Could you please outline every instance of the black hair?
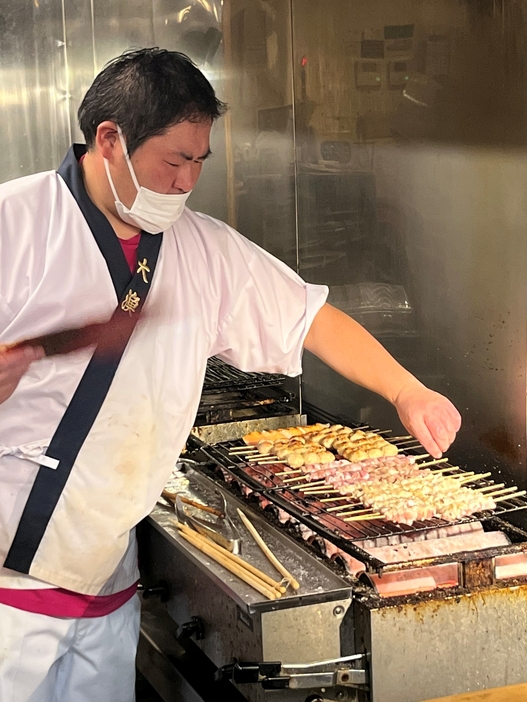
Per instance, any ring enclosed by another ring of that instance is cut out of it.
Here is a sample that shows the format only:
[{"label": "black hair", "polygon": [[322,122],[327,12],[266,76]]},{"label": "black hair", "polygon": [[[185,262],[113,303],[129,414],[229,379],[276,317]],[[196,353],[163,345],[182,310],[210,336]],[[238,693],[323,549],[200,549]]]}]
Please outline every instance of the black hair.
[{"label": "black hair", "polygon": [[161,134],[170,127],[183,121],[213,121],[224,113],[227,106],[216,97],[214,89],[205,76],[184,53],[160,49],[155,47],[129,51],[110,61],[96,77],[86,94],[78,110],[79,125],[84,135],[88,149],[93,147],[98,126],[105,120],[110,120],[121,126],[130,155],[149,138]]}]

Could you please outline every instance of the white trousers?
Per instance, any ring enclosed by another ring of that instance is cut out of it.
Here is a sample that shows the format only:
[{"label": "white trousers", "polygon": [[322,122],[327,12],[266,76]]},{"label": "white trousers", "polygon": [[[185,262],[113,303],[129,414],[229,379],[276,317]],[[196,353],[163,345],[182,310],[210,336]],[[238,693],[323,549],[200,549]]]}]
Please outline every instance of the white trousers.
[{"label": "white trousers", "polygon": [[140,614],[140,603],[137,595],[110,615],[94,618],[57,618],[23,611],[0,604],[0,702],[135,702],[135,658],[139,634]]}]

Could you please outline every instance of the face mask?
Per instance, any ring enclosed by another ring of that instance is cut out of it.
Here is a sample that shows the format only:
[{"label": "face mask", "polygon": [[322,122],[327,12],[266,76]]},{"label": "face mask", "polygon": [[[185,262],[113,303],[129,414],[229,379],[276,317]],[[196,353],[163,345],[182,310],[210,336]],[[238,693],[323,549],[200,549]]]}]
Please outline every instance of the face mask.
[{"label": "face mask", "polygon": [[137,192],[131,208],[127,208],[119,199],[110,173],[108,161],[104,159],[105,168],[108,179],[115,201],[115,207],[120,218],[126,223],[136,226],[149,233],[154,234],[168,230],[179,218],[183,211],[190,192],[182,194],[161,194],[139,185],[128,152],[120,127],[118,125],[117,129],[128,167]]}]

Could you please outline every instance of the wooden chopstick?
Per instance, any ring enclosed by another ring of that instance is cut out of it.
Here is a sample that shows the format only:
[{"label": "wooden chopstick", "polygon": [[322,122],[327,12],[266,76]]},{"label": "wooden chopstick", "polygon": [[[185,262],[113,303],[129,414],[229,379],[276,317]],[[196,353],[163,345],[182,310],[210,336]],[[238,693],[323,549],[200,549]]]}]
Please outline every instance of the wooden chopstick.
[{"label": "wooden chopstick", "polygon": [[265,575],[252,566],[250,567],[260,574],[256,575],[246,566],[251,565],[239,558],[243,565],[231,558],[234,555],[218,546],[208,539],[198,534],[186,526],[176,522],[174,522],[178,528],[181,536],[198,549],[214,560],[227,570],[237,576],[243,581],[271,600],[279,598],[283,592],[270,584],[260,576]]},{"label": "wooden chopstick", "polygon": [[239,509],[236,510],[240,518],[264,554],[272,564],[289,583],[294,590],[298,590],[300,588],[300,584],[275,556],[264,541],[254,526],[245,514]]},{"label": "wooden chopstick", "polygon": [[222,518],[224,518],[224,513],[216,509],[200,503],[185,497],[176,493],[172,493],[163,489],[162,497],[167,500],[173,504],[175,504],[176,496],[179,496],[180,500],[184,503],[206,512]]},{"label": "wooden chopstick", "polygon": [[182,531],[187,533],[200,539],[204,539],[208,543],[210,542],[211,547],[215,549],[220,553],[241,567],[245,568],[252,574],[262,580],[281,594],[286,593],[286,588],[279,582],[275,580],[262,571],[245,560],[229,551],[207,537],[198,533],[186,525],[179,523],[179,527]]}]

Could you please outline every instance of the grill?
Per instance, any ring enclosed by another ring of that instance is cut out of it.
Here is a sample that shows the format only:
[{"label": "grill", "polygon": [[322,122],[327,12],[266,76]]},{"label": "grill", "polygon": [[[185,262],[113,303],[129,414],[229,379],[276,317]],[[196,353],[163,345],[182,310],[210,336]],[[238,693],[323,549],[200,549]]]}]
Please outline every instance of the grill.
[{"label": "grill", "polygon": [[[435,518],[427,521],[416,522],[411,526],[379,520],[349,523],[329,512],[327,503],[320,501],[328,497],[323,492],[314,496],[302,495],[301,490],[292,490],[284,485],[282,477],[275,474],[288,469],[287,465],[279,463],[265,466],[250,464],[241,456],[231,455],[230,450],[244,445],[241,440],[220,443],[213,446],[202,445],[201,449],[205,455],[232,478],[289,514],[321,537],[331,542],[340,549],[364,563],[368,571],[378,573],[416,568],[419,563],[414,560],[395,563],[387,565],[363,550],[356,542],[373,539],[415,535],[419,533],[478,521],[507,532],[513,541],[520,539],[524,542],[488,549],[451,554],[426,559],[426,566],[439,565],[454,561],[464,563],[512,553],[527,552],[527,534],[499,518],[503,515],[527,508],[527,499],[523,496],[502,500],[492,512],[478,513],[454,522]],[[475,479],[469,486],[477,488],[493,486],[494,480]],[[467,472],[445,463],[444,468],[451,468],[452,474],[463,475]],[[348,501],[349,507],[360,506],[356,501],[352,504]],[[333,498],[330,505],[339,501]]]},{"label": "grill", "polygon": [[[230,422],[231,436],[225,438],[223,425],[207,427],[207,432],[189,437],[187,467],[188,497],[213,505],[220,490],[226,499],[227,511],[242,535],[242,557],[270,575],[275,575],[236,514],[241,507],[284,566],[300,581],[300,589],[270,602],[184,541],[173,526],[170,508],[158,505],[140,531],[142,579],[148,592],[164,592],[168,601],[158,609],[143,602],[143,627],[138,659],[139,668],[163,694],[165,702],[185,699],[210,702],[225,698],[245,702],[311,702],[315,700],[346,700],[350,702],[417,702],[482,687],[477,671],[485,671],[484,688],[525,681],[524,651],[527,646],[527,532],[505,521],[508,514],[527,508],[527,499],[520,494],[497,502],[497,509],[452,522],[436,519],[406,525],[380,520],[346,522],[332,510],[323,493],[312,496],[291,488],[278,473],[288,469],[284,464],[256,465],[231,450],[245,445],[238,437],[268,425],[250,426],[251,422]],[[404,543],[448,541],[453,526],[461,532],[470,527],[477,535],[498,530],[509,538],[494,543],[507,544],[415,559],[415,554],[397,562],[381,560],[377,546],[401,546],[397,553],[404,553]],[[194,669],[214,668],[214,678],[233,686],[223,697],[211,679],[210,695],[194,696],[180,681],[207,677],[193,674]],[[351,425],[346,419],[312,412],[309,420]],[[471,487],[493,487],[493,479],[473,476]],[[294,425],[291,416],[273,418],[275,428]],[[441,469],[466,476],[466,472],[445,462]],[[405,448],[403,452],[418,455],[422,448]],[[179,661],[174,664],[177,645],[183,649]],[[361,569],[351,570],[350,564],[358,563]],[[183,669],[192,660],[192,670]]]},{"label": "grill", "polygon": [[283,385],[285,380],[285,376],[278,374],[256,373],[249,373],[241,371],[215,357],[208,359],[203,389],[204,395],[225,392],[248,390],[266,387],[279,387]]},{"label": "grill", "polygon": [[294,393],[283,390],[285,376],[278,374],[256,373],[246,373],[235,368],[215,357],[214,357],[208,360],[203,388],[195,424],[195,426],[204,426],[243,420],[264,419],[269,417],[289,415],[297,413],[298,409]]}]

